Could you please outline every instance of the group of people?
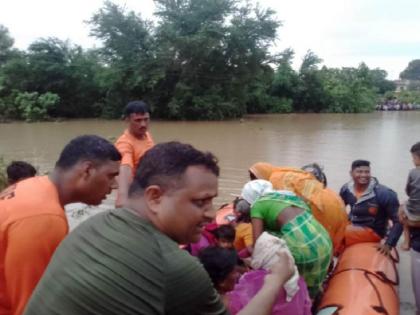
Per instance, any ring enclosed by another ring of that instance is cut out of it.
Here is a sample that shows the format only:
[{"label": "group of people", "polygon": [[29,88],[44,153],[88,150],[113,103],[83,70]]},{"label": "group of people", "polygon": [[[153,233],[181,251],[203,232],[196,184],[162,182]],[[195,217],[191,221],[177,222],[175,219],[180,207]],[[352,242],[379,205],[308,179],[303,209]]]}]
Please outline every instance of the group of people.
[{"label": "group of people", "polygon": [[[253,247],[258,241],[261,234],[265,231],[285,241],[299,271],[306,283],[310,297],[314,300],[322,294],[324,281],[333,266],[331,257],[338,256],[348,247],[361,242],[375,242],[379,251],[385,255],[389,255],[398,242],[403,228],[398,217],[399,203],[396,193],[387,187],[380,184],[370,173],[370,162],[365,160],[355,160],[351,166],[351,181],[342,186],[339,195],[327,187],[327,180],[325,175],[317,164],[306,165],[300,169],[292,167],[276,167],[267,163],[256,163],[249,168],[250,181],[244,185],[240,198],[234,202],[234,212],[238,219],[229,221],[238,231],[234,244],[242,244],[235,247],[239,255],[243,257],[243,244],[247,245],[249,255],[253,254]],[[420,156],[419,143],[412,147],[413,157]],[[413,285],[417,278],[413,273]],[[244,229],[244,225],[248,225],[248,230]],[[347,215],[346,206],[350,209]],[[251,259],[259,259],[253,255]],[[409,194],[412,200],[413,194]]]},{"label": "group of people", "polygon": [[[413,264],[420,265],[420,223],[416,220],[419,215],[420,168],[420,142],[411,149],[416,168],[410,174],[407,186],[410,201],[399,208],[397,194],[371,177],[369,161],[355,160],[351,168],[352,181],[343,186],[339,195],[327,187],[326,176],[318,165],[312,164],[301,168],[275,167],[267,163],[257,163],[250,168],[250,181],[244,185],[241,196],[235,200],[229,224],[217,225],[213,199],[217,196],[219,169],[217,158],[212,153],[199,151],[190,145],[177,142],[155,144],[148,130],[150,111],[145,101],[132,101],[125,108],[125,119],[128,126],[115,145],[96,135],[79,136],[69,142],[61,153],[52,172],[47,176],[34,176],[13,183],[0,194],[0,315],[61,314],[271,314],[282,293],[286,300],[301,298],[298,303],[303,311],[322,293],[322,285],[332,264],[332,257],[340,254],[346,247],[359,242],[378,242],[378,249],[386,256],[396,244],[405,226],[409,227]],[[115,209],[98,214],[84,222],[70,233],[64,210],[66,204],[78,202],[97,206],[114,188],[118,190]],[[239,300],[235,292],[248,284],[256,288],[238,308],[231,303]],[[413,281],[417,303],[420,311],[420,267],[413,266]],[[274,243],[279,250],[264,250]],[[345,210],[345,204],[350,206],[349,217]],[[270,263],[263,263],[266,254]]]}]

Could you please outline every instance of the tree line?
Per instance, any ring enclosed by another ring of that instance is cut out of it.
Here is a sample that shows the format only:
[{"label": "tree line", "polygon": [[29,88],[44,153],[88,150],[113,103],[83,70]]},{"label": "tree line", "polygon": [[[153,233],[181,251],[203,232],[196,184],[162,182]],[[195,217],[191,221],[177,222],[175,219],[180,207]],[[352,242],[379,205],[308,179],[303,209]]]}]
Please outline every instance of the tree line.
[{"label": "tree line", "polygon": [[99,117],[108,118],[120,118],[124,105],[131,99],[144,99],[151,105],[153,117],[162,119],[205,120],[231,119],[252,113],[325,112],[353,113],[373,111],[379,96],[395,89],[394,83],[386,79],[387,73],[380,69],[369,69],[363,62],[356,68],[329,68],[321,65],[322,61],[313,51],[307,51],[297,72],[292,66],[294,52],[290,48],[275,54],[272,49],[282,23],[275,18],[275,12],[246,2],[231,0],[156,0],[155,22],[145,19],[139,14],[125,9],[108,1],[90,18],[91,36],[101,42],[100,48],[86,49],[72,43],[55,38],[44,38],[34,41],[25,51],[14,48],[14,42],[5,26],[0,26],[0,119],[35,120],[53,119],[58,117],[71,118]]}]

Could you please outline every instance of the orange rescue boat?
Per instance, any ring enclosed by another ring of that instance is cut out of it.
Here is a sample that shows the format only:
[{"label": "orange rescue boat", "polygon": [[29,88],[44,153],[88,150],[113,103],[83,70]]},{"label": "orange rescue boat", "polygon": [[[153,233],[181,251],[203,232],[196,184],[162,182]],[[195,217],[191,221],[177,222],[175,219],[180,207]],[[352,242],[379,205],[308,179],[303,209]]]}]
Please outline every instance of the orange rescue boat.
[{"label": "orange rescue boat", "polygon": [[391,257],[387,257],[377,251],[378,243],[361,243],[350,246],[346,249],[340,257],[336,268],[328,283],[326,291],[318,308],[317,315],[399,315],[399,299],[397,289],[399,278],[396,264],[398,263],[399,259],[397,251],[393,249]]}]

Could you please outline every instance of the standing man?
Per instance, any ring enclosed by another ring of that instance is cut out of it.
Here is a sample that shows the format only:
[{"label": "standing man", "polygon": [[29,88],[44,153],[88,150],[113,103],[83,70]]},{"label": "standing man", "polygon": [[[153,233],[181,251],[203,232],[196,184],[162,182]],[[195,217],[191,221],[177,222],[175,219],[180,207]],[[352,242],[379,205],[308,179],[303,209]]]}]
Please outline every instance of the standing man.
[{"label": "standing man", "polygon": [[[96,215],[77,228],[62,242],[35,291],[25,311],[25,315],[72,315],[76,314],[125,315],[145,314],[150,315],[227,315],[228,313],[212,285],[208,275],[196,258],[179,248],[178,244],[185,244],[198,241],[207,223],[216,217],[212,199],[217,196],[219,170],[216,159],[212,154],[199,151],[189,145],[176,142],[158,144],[147,152],[140,162],[136,175],[129,189],[129,198],[125,209],[116,209]],[[281,287],[293,273],[293,263],[285,256],[283,264],[278,263],[266,277],[262,289],[238,315],[271,314],[271,309]]]},{"label": "standing man", "polygon": [[122,157],[119,175],[118,178],[118,192],[116,202],[116,207],[121,207],[127,202],[128,194],[128,190],[136,171],[140,159],[154,144],[153,140],[148,130],[150,119],[150,112],[146,103],[139,100],[128,102],[124,114],[125,120],[128,124],[128,128],[124,132],[118,139],[115,144]]},{"label": "standing man", "polygon": [[27,179],[10,186],[0,194],[0,315],[18,315],[22,314],[26,304],[49,262],[56,248],[68,232],[68,225],[64,209],[64,205],[75,202],[81,202],[92,205],[98,205],[116,185],[116,177],[118,173],[121,156],[112,144],[106,140],[97,136],[79,136],[66,145],[60,156],[52,173],[48,176],[40,176]]},{"label": "standing man", "polygon": [[350,205],[350,219],[351,223],[346,227],[345,236],[345,246],[349,246],[361,242],[379,242],[386,235],[388,224],[388,220],[392,220],[393,225],[384,244],[379,245],[379,250],[387,256],[400,238],[403,228],[399,221],[398,214],[399,202],[396,193],[389,188],[380,184],[376,178],[371,177],[370,162],[365,160],[355,160],[352,164],[350,173],[352,180],[343,186],[340,191],[340,195],[346,205]]}]

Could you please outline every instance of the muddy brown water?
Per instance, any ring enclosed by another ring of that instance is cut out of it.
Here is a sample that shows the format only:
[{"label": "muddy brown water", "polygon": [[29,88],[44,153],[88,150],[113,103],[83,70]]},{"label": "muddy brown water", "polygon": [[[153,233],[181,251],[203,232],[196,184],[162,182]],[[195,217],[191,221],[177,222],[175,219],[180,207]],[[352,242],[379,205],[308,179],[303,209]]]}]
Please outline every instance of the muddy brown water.
[{"label": "muddy brown water", "polygon": [[[247,170],[250,165],[258,161],[266,161],[276,165],[289,166],[301,166],[313,162],[317,162],[324,166],[329,186],[336,191],[349,179],[349,168],[352,160],[360,158],[371,160],[372,173],[379,181],[395,190],[401,201],[405,199],[404,189],[408,171],[413,167],[409,151],[412,144],[420,140],[420,110],[409,112],[377,112],[366,114],[298,114],[249,116],[240,121],[214,122],[177,122],[151,121],[151,131],[155,142],[175,140],[190,143],[200,149],[213,152],[220,159],[221,173],[219,184],[219,195],[214,204],[219,205],[232,200],[232,194],[238,194],[242,186],[247,181]],[[16,123],[0,124],[0,154],[6,161],[17,160],[25,160],[37,166],[41,173],[50,171],[62,148],[73,137],[83,134],[97,134],[113,140],[121,134],[125,126],[123,121],[87,120],[75,121],[31,123]],[[401,283],[400,289],[403,314],[412,314],[412,296],[409,278],[409,266],[405,252],[402,253],[403,262],[400,267]]]}]

